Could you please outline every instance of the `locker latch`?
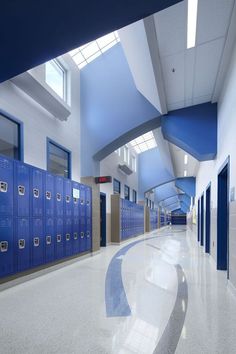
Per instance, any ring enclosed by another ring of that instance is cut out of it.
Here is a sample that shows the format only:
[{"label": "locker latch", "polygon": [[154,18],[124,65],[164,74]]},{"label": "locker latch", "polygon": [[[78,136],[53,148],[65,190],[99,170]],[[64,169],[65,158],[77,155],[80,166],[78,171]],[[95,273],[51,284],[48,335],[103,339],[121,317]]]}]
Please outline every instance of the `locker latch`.
[{"label": "locker latch", "polygon": [[61,241],[61,235],[57,235],[57,242],[60,243]]},{"label": "locker latch", "polygon": [[69,203],[70,201],[70,196],[67,195],[66,198],[66,202]]},{"label": "locker latch", "polygon": [[90,205],[90,201],[87,200],[86,204],[89,206]]},{"label": "locker latch", "polygon": [[47,200],[51,200],[51,192],[50,191],[46,191],[46,198]]},{"label": "locker latch", "polygon": [[51,244],[51,236],[47,235],[49,236],[46,236],[46,244],[49,245]]},{"label": "locker latch", "polygon": [[40,238],[36,237],[34,239],[34,247],[38,247],[39,245],[39,239]]},{"label": "locker latch", "polygon": [[0,192],[6,193],[8,189],[8,183],[3,181],[0,181]]},{"label": "locker latch", "polygon": [[18,245],[19,249],[24,249],[25,247],[25,239],[19,239],[18,241]]},{"label": "locker latch", "polygon": [[8,242],[6,241],[1,241],[0,244],[0,251],[3,252],[7,252],[8,250]]},{"label": "locker latch", "polygon": [[73,198],[74,202],[74,204],[77,204],[78,202],[78,198]]},{"label": "locker latch", "polygon": [[20,196],[24,196],[25,194],[25,187],[21,185],[19,185],[18,188],[18,193]]},{"label": "locker latch", "polygon": [[88,230],[87,232],[87,238],[91,237],[90,236],[90,232]]},{"label": "locker latch", "polygon": [[81,232],[81,238],[84,238],[84,232]]},{"label": "locker latch", "polygon": [[74,235],[74,240],[77,240],[78,236],[77,232],[75,232]]},{"label": "locker latch", "polygon": [[33,194],[34,198],[39,198],[39,189],[34,188],[33,190]]},{"label": "locker latch", "polygon": [[59,193],[57,193],[57,201],[60,202],[61,200],[61,194]]},{"label": "locker latch", "polygon": [[84,203],[84,200],[82,198],[81,200],[81,205],[85,204]]},{"label": "locker latch", "polygon": [[70,234],[66,234],[66,241],[69,241],[70,239]]}]

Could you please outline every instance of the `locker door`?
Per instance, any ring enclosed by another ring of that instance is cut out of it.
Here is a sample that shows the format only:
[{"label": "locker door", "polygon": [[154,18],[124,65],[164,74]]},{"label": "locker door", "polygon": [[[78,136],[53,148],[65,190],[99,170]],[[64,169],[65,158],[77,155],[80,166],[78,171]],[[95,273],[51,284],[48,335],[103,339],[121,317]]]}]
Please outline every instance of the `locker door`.
[{"label": "locker door", "polygon": [[54,233],[54,219],[52,218],[46,218],[45,221],[45,241],[44,239],[45,245],[45,263],[52,262],[54,259],[54,247],[55,249],[54,242],[54,238],[55,240]]},{"label": "locker door", "polygon": [[92,246],[92,222],[91,218],[87,218],[86,227],[86,243],[85,250],[87,251],[91,250]]},{"label": "locker door", "polygon": [[35,267],[40,265],[44,263],[44,252],[45,246],[43,228],[43,222],[42,218],[33,218],[32,221],[32,232],[31,236],[32,262],[31,262],[33,267]]},{"label": "locker door", "polygon": [[42,217],[43,215],[43,203],[44,197],[43,182],[43,178],[44,174],[42,170],[32,167],[31,170],[31,187],[32,203],[32,207],[31,216],[36,217]]},{"label": "locker door", "polygon": [[86,186],[85,190],[86,196],[86,216],[87,218],[91,218],[92,216],[92,191],[90,187]]},{"label": "locker door", "polygon": [[75,217],[79,217],[79,208],[80,198],[76,198],[74,195],[74,192],[76,192],[80,193],[80,184],[78,182],[74,182],[73,180],[72,184],[73,190],[73,216]]},{"label": "locker door", "polygon": [[63,220],[62,218],[58,218],[56,219],[55,220],[55,257],[56,259],[60,259],[63,258],[64,254],[64,248],[63,235],[64,231],[63,224]]},{"label": "locker door", "polygon": [[16,271],[20,272],[30,268],[30,225],[29,218],[17,218],[16,223],[16,232],[14,237],[14,241],[16,253]]},{"label": "locker door", "polygon": [[80,253],[85,252],[86,248],[86,223],[85,216],[81,216],[80,221]]},{"label": "locker door", "polygon": [[27,165],[18,161],[14,161],[15,176],[15,180],[14,184],[15,190],[15,215],[19,217],[29,217],[30,215],[30,167]]},{"label": "locker door", "polygon": [[0,220],[0,277],[3,277],[12,274],[14,271],[14,254],[13,233],[13,218],[11,217],[2,217]]},{"label": "locker door", "polygon": [[72,184],[71,180],[65,179],[64,180],[64,210],[65,212],[64,217],[72,217],[72,204],[73,206],[72,197]]},{"label": "locker door", "polygon": [[55,190],[55,216],[58,218],[62,218],[63,216],[63,210],[64,206],[63,204],[64,200],[64,196],[63,189],[64,180],[62,177],[58,176],[56,176],[54,181],[55,185],[54,192]]},{"label": "locker door", "polygon": [[53,217],[54,215],[54,203],[55,199],[54,192],[54,176],[51,174],[47,172],[45,174],[45,198],[44,196],[45,202],[45,217]]},{"label": "locker door", "polygon": [[79,223],[80,225],[79,217],[75,217],[73,220],[73,254],[78,254],[79,252],[80,235],[80,230]]},{"label": "locker door", "polygon": [[73,246],[72,229],[72,222],[71,218],[68,218],[64,219],[64,255],[67,257],[72,255],[73,253]]},{"label": "locker door", "polygon": [[13,161],[7,159],[7,158],[0,156],[0,216],[13,216],[13,170],[14,172],[13,165]]}]

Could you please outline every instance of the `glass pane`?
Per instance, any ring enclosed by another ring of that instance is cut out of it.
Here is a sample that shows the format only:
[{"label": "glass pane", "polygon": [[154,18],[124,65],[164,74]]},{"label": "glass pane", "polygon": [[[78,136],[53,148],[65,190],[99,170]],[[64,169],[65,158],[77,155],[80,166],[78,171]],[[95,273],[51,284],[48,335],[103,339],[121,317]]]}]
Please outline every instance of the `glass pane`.
[{"label": "glass pane", "polygon": [[63,100],[64,98],[64,71],[55,60],[53,60],[46,63],[46,77],[45,75],[46,82]]},{"label": "glass pane", "polygon": [[48,169],[51,173],[68,178],[69,178],[69,153],[61,148],[57,146],[52,143],[49,143],[49,155],[48,160],[49,158],[48,165]]},{"label": "glass pane", "polygon": [[1,115],[0,116],[0,154],[9,157],[16,159],[20,159],[19,148],[19,125],[16,123]]}]

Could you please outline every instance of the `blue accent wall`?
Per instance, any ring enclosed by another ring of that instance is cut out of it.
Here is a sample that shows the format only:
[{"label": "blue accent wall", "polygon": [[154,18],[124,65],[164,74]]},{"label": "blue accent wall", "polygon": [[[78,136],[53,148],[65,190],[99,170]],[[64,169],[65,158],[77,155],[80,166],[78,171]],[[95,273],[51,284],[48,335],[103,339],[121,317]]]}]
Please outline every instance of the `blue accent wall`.
[{"label": "blue accent wall", "polygon": [[182,178],[177,178],[175,183],[176,187],[180,189],[188,195],[188,196],[193,197],[195,196],[196,188],[196,181],[195,177],[186,177]]},{"label": "blue accent wall", "polygon": [[172,111],[162,117],[162,130],[164,138],[186,151],[200,161],[211,160],[215,158],[217,151],[217,104],[207,103],[202,104]]}]

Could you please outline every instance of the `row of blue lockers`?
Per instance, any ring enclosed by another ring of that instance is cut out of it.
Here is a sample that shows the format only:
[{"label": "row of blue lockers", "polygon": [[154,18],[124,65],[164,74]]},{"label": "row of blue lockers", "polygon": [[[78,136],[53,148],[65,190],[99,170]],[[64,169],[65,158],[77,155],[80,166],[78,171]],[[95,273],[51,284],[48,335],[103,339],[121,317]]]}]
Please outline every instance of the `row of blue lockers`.
[{"label": "row of blue lockers", "polygon": [[162,227],[166,225],[165,213],[161,212],[160,217],[160,226]]},{"label": "row of blue lockers", "polygon": [[173,225],[186,225],[187,223],[187,221],[186,214],[179,214],[181,215],[176,214],[172,214],[171,219],[172,226]]},{"label": "row of blue lockers", "polygon": [[120,199],[120,226],[121,224],[120,232],[120,236],[121,240],[127,239],[127,238],[136,236],[144,233],[144,207],[133,202],[124,199]]},{"label": "row of blue lockers", "polygon": [[56,176],[46,171],[34,167],[18,161],[8,159],[0,156],[0,217],[5,216],[30,217],[77,217],[81,215],[91,217],[91,209],[92,193],[90,187],[60,176]]},{"label": "row of blue lockers", "polygon": [[150,231],[157,229],[158,225],[158,211],[153,209],[150,209]]},{"label": "row of blue lockers", "polygon": [[78,218],[24,218],[0,217],[0,233],[1,237],[0,246],[0,277],[8,276],[20,272],[51,262],[91,250],[92,242],[92,226],[91,219]]},{"label": "row of blue lockers", "polygon": [[166,221],[167,225],[170,225],[171,223],[171,214],[167,214],[166,217]]}]

